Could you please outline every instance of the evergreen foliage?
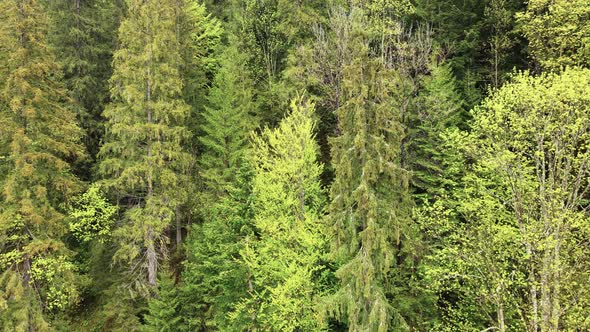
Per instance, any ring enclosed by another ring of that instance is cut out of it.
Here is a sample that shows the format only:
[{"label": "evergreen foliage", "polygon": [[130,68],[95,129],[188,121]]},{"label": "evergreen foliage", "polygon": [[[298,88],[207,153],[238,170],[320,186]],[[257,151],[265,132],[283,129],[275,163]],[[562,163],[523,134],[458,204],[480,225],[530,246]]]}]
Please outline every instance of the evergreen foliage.
[{"label": "evergreen foliage", "polygon": [[2,141],[8,146],[2,159],[8,164],[5,169],[7,173],[3,177],[0,216],[0,279],[1,283],[0,300],[2,309],[0,320],[3,330],[26,331],[51,329],[47,314],[62,311],[78,302],[78,296],[76,268],[69,260],[71,254],[61,239],[67,231],[63,207],[81,188],[81,182],[72,174],[70,163],[84,156],[84,149],[80,142],[82,133],[76,122],[75,113],[64,89],[60,69],[51,50],[47,45],[48,19],[38,1],[13,0],[0,3],[0,53],[4,54],[5,75],[0,96],[2,106],[0,116]]},{"label": "evergreen foliage", "polygon": [[140,285],[156,286],[158,262],[165,252],[167,242],[165,232],[175,215],[177,207],[183,203],[183,193],[177,189],[184,180],[182,171],[190,167],[192,159],[184,144],[190,137],[190,132],[185,123],[190,115],[190,107],[182,98],[183,82],[181,74],[182,57],[176,26],[178,15],[175,1],[129,1],[127,17],[123,21],[119,30],[120,47],[115,53],[112,95],[113,101],[104,112],[107,130],[105,141],[100,152],[101,157],[100,170],[106,186],[112,189],[121,205],[125,207],[122,225],[114,233],[121,243],[114,259],[130,263],[132,279]]},{"label": "evergreen foliage", "polygon": [[180,331],[494,331],[553,332],[590,330],[589,244],[590,160],[589,1],[583,0],[0,0],[0,331]]},{"label": "evergreen foliage", "polygon": [[363,13],[359,10],[353,12],[351,48],[354,52],[351,63],[343,68],[343,102],[337,112],[340,135],[332,140],[332,152],[335,177],[331,190],[330,219],[335,236],[334,251],[339,267],[336,275],[340,281],[340,288],[328,301],[326,310],[339,319],[347,322],[351,331],[362,330],[386,331],[391,328],[401,329],[408,328],[399,307],[390,302],[390,298],[397,302],[395,282],[392,277],[397,273],[396,264],[400,262],[410,220],[411,205],[408,188],[409,173],[399,166],[401,144],[404,134],[396,97],[393,92],[398,90],[395,72],[387,69],[380,60],[370,58],[363,22]]},{"label": "evergreen foliage", "polygon": [[321,217],[324,199],[319,180],[321,166],[317,161],[318,148],[314,135],[314,106],[301,97],[292,101],[290,113],[275,130],[267,129],[253,138],[251,159],[254,169],[252,187],[255,236],[246,237],[244,246],[241,252],[241,259],[248,272],[249,284],[248,296],[241,300],[232,316],[240,319],[251,314],[251,325],[266,330],[294,331],[301,330],[322,330],[316,303],[322,287],[322,277],[325,269],[326,228]]}]

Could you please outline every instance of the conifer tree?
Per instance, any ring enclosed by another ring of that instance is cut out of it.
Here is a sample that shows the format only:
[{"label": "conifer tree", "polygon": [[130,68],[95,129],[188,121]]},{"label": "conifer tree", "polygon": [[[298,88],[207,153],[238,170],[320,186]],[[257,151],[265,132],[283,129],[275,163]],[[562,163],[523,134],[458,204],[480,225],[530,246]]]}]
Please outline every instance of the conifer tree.
[{"label": "conifer tree", "polygon": [[250,327],[251,315],[245,314],[237,318],[230,319],[228,313],[232,312],[241,299],[247,296],[251,285],[248,272],[244,264],[239,260],[240,252],[243,248],[245,237],[252,234],[252,190],[251,186],[252,170],[244,161],[236,176],[236,181],[231,184],[225,197],[220,197],[217,203],[207,209],[206,219],[201,225],[197,224],[193,225],[190,231],[186,246],[187,258],[182,276],[183,282],[180,292],[184,325],[187,330],[214,329],[225,331],[241,331],[246,330]]},{"label": "conifer tree", "polygon": [[444,174],[447,170],[448,162],[443,148],[444,142],[443,136],[448,129],[455,128],[464,122],[467,116],[462,107],[462,101],[457,90],[457,84],[449,64],[432,65],[430,75],[422,77],[421,84],[421,90],[415,102],[414,111],[409,122],[410,126],[406,140],[408,141],[408,164],[413,173],[412,182],[417,194],[421,195],[426,193],[436,195],[440,195],[444,189],[445,181],[453,181]]},{"label": "conifer tree", "polygon": [[179,311],[180,306],[177,289],[172,278],[164,273],[160,273],[161,277],[159,279],[157,295],[149,300],[148,305],[148,314],[144,317],[145,323],[143,331],[147,332],[179,332],[182,326]]},{"label": "conifer tree", "polygon": [[262,134],[253,138],[252,163],[254,168],[253,189],[253,203],[254,221],[257,237],[248,237],[241,253],[242,259],[250,274],[252,286],[247,297],[240,302],[232,316],[243,320],[250,318],[250,325],[266,330],[291,331],[303,330],[307,331],[320,330],[323,326],[315,303],[320,296],[321,280],[317,277],[323,274],[327,239],[326,229],[321,218],[324,198],[319,178],[323,167],[317,162],[319,148],[315,140],[314,105],[301,98],[292,101],[291,112],[275,130],[266,129]]},{"label": "conifer tree", "polygon": [[2,142],[8,143],[8,150],[3,150],[2,161],[8,164],[3,178],[0,211],[0,305],[0,329],[8,331],[47,331],[51,328],[46,314],[58,312],[79,301],[75,268],[69,259],[70,254],[62,240],[67,230],[63,207],[75,193],[81,189],[81,183],[71,172],[70,163],[84,156],[84,149],[80,142],[82,132],[77,124],[74,112],[64,89],[58,64],[47,43],[48,20],[37,0],[8,0],[0,2],[0,52],[4,61],[2,73],[4,77],[0,98],[0,117]]},{"label": "conifer tree", "polygon": [[186,152],[184,144],[191,135],[185,123],[190,114],[190,106],[182,99],[183,81],[181,74],[182,57],[176,27],[177,18],[176,1],[146,1],[130,0],[128,13],[119,30],[120,49],[115,52],[112,95],[113,101],[103,113],[108,122],[105,142],[100,151],[102,158],[100,169],[107,185],[112,188],[118,200],[126,209],[121,226],[115,234],[120,240],[121,245],[115,256],[116,260],[128,262],[133,279],[140,285],[156,286],[159,256],[165,252],[166,239],[165,231],[175,216],[176,209],[187,195],[183,195],[184,170],[190,168],[192,156]]},{"label": "conifer tree", "polygon": [[235,182],[246,148],[250,131],[254,129],[256,122],[253,83],[249,77],[245,55],[239,51],[233,42],[232,45],[227,47],[219,59],[220,67],[213,81],[213,85],[209,91],[208,104],[202,116],[204,122],[201,126],[202,136],[198,137],[203,147],[203,153],[199,160],[201,171],[200,175],[203,179],[206,190],[214,200],[226,196]]},{"label": "conifer tree", "polygon": [[101,114],[108,99],[108,81],[112,73],[111,66],[117,30],[122,11],[118,1],[100,0],[83,1],[79,0],[45,0],[47,9],[51,19],[51,41],[64,72],[64,78],[69,95],[79,106],[78,115],[81,125],[85,132],[84,142],[92,158],[97,154],[103,130]]},{"label": "conifer tree", "polygon": [[354,8],[351,15],[351,62],[344,67],[342,77],[342,105],[337,111],[339,135],[332,140],[332,164],[336,175],[331,190],[330,220],[335,234],[334,250],[335,258],[340,267],[336,273],[340,283],[339,288],[335,294],[327,298],[326,309],[331,315],[348,324],[349,330],[386,331],[392,329],[400,330],[408,327],[401,314],[402,308],[406,306],[398,295],[396,281],[403,284],[396,266],[402,262],[410,221],[411,201],[408,189],[409,173],[400,166],[401,143],[404,136],[396,91],[402,91],[398,75],[385,67],[381,60],[370,57],[369,38],[365,24],[365,15],[361,9]]},{"label": "conifer tree", "polygon": [[245,160],[250,132],[256,123],[253,85],[246,64],[246,58],[235,46],[235,37],[229,36],[230,45],[225,48],[219,59],[219,67],[208,96],[208,104],[203,113],[202,135],[198,138],[204,148],[199,160],[200,174],[204,185],[201,202],[200,213],[204,223],[192,226],[187,243],[187,260],[183,274],[184,283],[182,293],[185,305],[183,310],[187,327],[216,327],[223,330],[228,326],[226,315],[244,294],[247,288],[245,281],[247,277],[242,265],[236,262],[241,245],[241,240],[250,223],[251,215],[249,206],[250,192],[250,172]]}]

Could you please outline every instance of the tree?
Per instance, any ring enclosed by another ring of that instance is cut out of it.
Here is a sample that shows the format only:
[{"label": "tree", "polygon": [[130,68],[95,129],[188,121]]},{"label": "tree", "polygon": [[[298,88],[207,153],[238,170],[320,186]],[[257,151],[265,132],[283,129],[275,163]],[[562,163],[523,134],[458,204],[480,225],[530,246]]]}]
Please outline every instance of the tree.
[{"label": "tree", "polygon": [[528,2],[526,10],[517,14],[518,21],[521,25],[521,31],[528,40],[531,56],[543,68],[551,71],[555,71],[567,66],[582,66],[587,67],[590,63],[590,50],[588,46],[590,31],[590,24],[587,19],[590,12],[590,4],[583,0],[551,0],[533,0]]},{"label": "tree", "polygon": [[318,148],[314,135],[313,105],[301,97],[292,101],[291,112],[275,130],[266,129],[262,134],[253,138],[252,163],[254,168],[253,189],[253,204],[255,236],[247,237],[241,254],[243,263],[248,270],[252,285],[247,297],[241,300],[232,317],[241,319],[250,316],[252,326],[267,330],[295,331],[300,330],[317,330],[323,328],[315,302],[321,294],[327,239],[326,229],[321,218],[323,195],[319,180],[321,165],[317,163]]},{"label": "tree", "polygon": [[587,323],[581,313],[588,300],[588,292],[579,291],[578,283],[588,277],[587,262],[580,260],[590,249],[584,239],[588,233],[586,208],[588,203],[588,106],[588,70],[569,69],[560,74],[544,74],[536,77],[526,73],[516,74],[510,82],[494,93],[473,111],[473,129],[470,135],[457,135],[456,142],[464,154],[466,174],[455,195],[459,200],[455,210],[462,218],[453,217],[451,209],[437,208],[432,210],[430,232],[441,239],[443,246],[434,249],[431,262],[436,262],[428,273],[434,289],[441,287],[447,295],[446,322],[443,326],[453,329],[496,329],[500,331],[550,331],[586,329]]},{"label": "tree", "polygon": [[209,92],[208,105],[202,115],[204,120],[200,130],[205,135],[198,137],[204,150],[199,160],[201,171],[200,175],[203,179],[205,186],[205,191],[209,193],[213,201],[225,197],[231,190],[231,186],[235,184],[237,175],[243,160],[250,133],[256,126],[256,105],[254,99],[253,83],[249,77],[245,56],[233,45],[226,48],[220,58],[220,66]]},{"label": "tree", "polygon": [[517,75],[510,84],[506,85],[475,110],[473,135],[477,140],[472,153],[478,157],[482,169],[497,174],[500,186],[491,196],[500,204],[505,204],[509,210],[512,227],[521,245],[521,251],[513,255],[524,257],[523,264],[527,278],[525,298],[528,309],[526,313],[527,328],[532,331],[558,331],[563,326],[581,327],[584,323],[578,318],[579,303],[584,303],[583,293],[573,296],[575,286],[580,278],[587,278],[587,267],[576,258],[588,253],[588,246],[579,240],[588,233],[586,209],[588,202],[588,149],[590,136],[588,128],[588,70],[568,69],[560,75],[550,74],[533,77],[525,73]]},{"label": "tree", "polygon": [[227,313],[233,312],[241,299],[247,296],[252,284],[246,267],[240,259],[240,253],[244,246],[244,237],[252,235],[253,214],[252,207],[252,168],[244,161],[234,181],[225,196],[220,197],[217,203],[207,209],[207,217],[202,224],[194,224],[191,228],[186,244],[187,257],[182,275],[183,282],[180,292],[184,325],[187,330],[203,330],[214,329],[226,331],[243,331],[250,328],[251,316],[246,313],[238,318],[231,319]]},{"label": "tree", "polygon": [[[101,115],[108,100],[108,81],[112,73],[112,57],[116,44],[116,32],[123,10],[119,1],[93,0],[89,1],[73,0],[45,0],[48,13],[51,19],[49,38],[64,71],[64,80],[70,97],[78,104],[78,117],[81,127],[85,130],[84,142],[92,159],[97,155],[103,130]],[[85,178],[90,178],[91,174],[84,174]]]},{"label": "tree", "polygon": [[105,110],[107,133],[100,154],[102,160],[99,168],[106,186],[112,189],[121,205],[125,208],[122,224],[115,232],[121,244],[114,258],[122,262],[128,262],[133,279],[141,285],[156,286],[159,255],[165,252],[167,241],[164,232],[175,218],[176,208],[183,203],[182,184],[184,180],[184,171],[191,165],[192,159],[184,144],[191,136],[185,123],[190,115],[190,106],[182,99],[183,81],[181,74],[182,57],[176,26],[178,16],[176,1],[140,1],[132,0],[128,2],[129,10],[119,30],[120,47],[115,53],[112,83],[112,102]]},{"label": "tree", "polygon": [[60,71],[54,55],[47,45],[47,18],[38,2],[33,0],[11,0],[0,3],[1,20],[0,25],[0,50],[6,69],[2,71],[5,79],[0,97],[0,122],[3,126],[2,139],[8,146],[2,159],[8,163],[7,174],[3,177],[0,216],[0,281],[2,285],[0,293],[0,322],[2,329],[14,331],[49,330],[50,326],[46,314],[60,312],[79,301],[78,284],[75,266],[69,260],[70,254],[62,240],[67,231],[63,207],[81,188],[81,183],[71,172],[70,163],[85,156],[84,149],[80,142],[82,133],[76,122],[75,114],[65,92]]},{"label": "tree", "polygon": [[162,273],[158,285],[158,291],[157,295],[149,300],[148,305],[148,313],[144,318],[146,323],[143,330],[147,332],[177,332],[182,326],[179,311],[180,305],[178,295],[178,291],[171,277]]},{"label": "tree", "polygon": [[330,219],[335,236],[334,253],[339,267],[336,274],[340,282],[339,288],[335,294],[327,299],[326,307],[330,314],[347,323],[350,331],[363,330],[385,331],[391,328],[403,329],[407,325],[400,310],[394,309],[405,307],[398,293],[403,282],[397,265],[402,263],[410,224],[411,201],[408,189],[409,173],[400,167],[401,142],[404,136],[396,91],[403,91],[395,71],[387,69],[380,58],[371,58],[362,12],[357,8],[352,11],[351,46],[353,52],[352,61],[344,67],[342,82],[342,104],[337,111],[339,135],[332,140],[332,155],[335,178],[331,190]]},{"label": "tree", "polygon": [[413,102],[414,109],[408,118],[407,153],[408,164],[413,173],[412,178],[412,184],[417,194],[431,198],[436,195],[441,195],[445,189],[446,181],[453,181],[444,174],[447,170],[448,162],[443,148],[445,132],[465,122],[466,114],[462,107],[463,102],[457,90],[457,83],[448,64],[431,65],[431,74],[421,78],[419,94]]}]

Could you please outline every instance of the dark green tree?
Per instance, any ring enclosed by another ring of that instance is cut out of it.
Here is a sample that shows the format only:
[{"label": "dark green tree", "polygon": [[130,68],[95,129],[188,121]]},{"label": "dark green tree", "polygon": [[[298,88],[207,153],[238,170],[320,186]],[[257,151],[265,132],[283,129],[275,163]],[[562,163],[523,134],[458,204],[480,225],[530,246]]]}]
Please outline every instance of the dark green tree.
[{"label": "dark green tree", "polygon": [[182,326],[181,322],[182,322],[179,312],[180,304],[178,294],[178,290],[171,276],[161,273],[158,284],[158,290],[156,295],[148,301],[148,312],[144,317],[145,323],[142,331],[151,332],[179,332]]},{"label": "dark green tree", "polygon": [[185,329],[190,331],[200,330],[245,331],[251,326],[251,315],[245,315],[230,320],[228,313],[233,312],[240,299],[245,297],[251,289],[250,277],[244,264],[239,261],[240,253],[244,245],[245,236],[252,234],[252,190],[251,186],[252,170],[243,162],[234,182],[225,197],[220,197],[218,202],[208,209],[208,217],[201,225],[197,224],[192,226],[186,246],[187,258],[182,276],[183,283],[181,289],[182,314]]},{"label": "dark green tree", "polygon": [[[51,20],[50,39],[64,72],[64,78],[69,95],[78,105],[78,118],[82,127],[85,131],[84,142],[92,158],[96,157],[104,129],[101,115],[109,98],[109,90],[108,81],[112,73],[111,64],[113,60],[112,56],[116,45],[116,35],[123,9],[121,1],[93,0],[88,1],[78,0],[50,0],[45,2]],[[84,177],[91,177],[87,172]]]},{"label": "dark green tree", "polygon": [[226,48],[219,59],[220,65],[209,93],[208,100],[208,105],[202,115],[203,121],[201,128],[202,136],[198,137],[203,147],[203,152],[199,159],[200,175],[203,179],[206,192],[212,201],[225,197],[236,182],[236,178],[245,154],[250,133],[256,126],[256,105],[254,99],[253,83],[249,76],[245,56],[239,52],[234,43]]}]

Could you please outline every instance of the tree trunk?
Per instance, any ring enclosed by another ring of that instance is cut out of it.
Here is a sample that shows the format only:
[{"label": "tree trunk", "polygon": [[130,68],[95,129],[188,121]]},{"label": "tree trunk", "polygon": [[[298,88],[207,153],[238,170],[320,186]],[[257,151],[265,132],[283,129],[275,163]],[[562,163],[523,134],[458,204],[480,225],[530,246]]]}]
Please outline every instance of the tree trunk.
[{"label": "tree trunk", "polygon": [[157,259],[154,242],[153,229],[149,225],[147,233],[147,242],[148,240],[147,249],[148,273],[148,284],[151,286],[156,286],[157,274]]}]

